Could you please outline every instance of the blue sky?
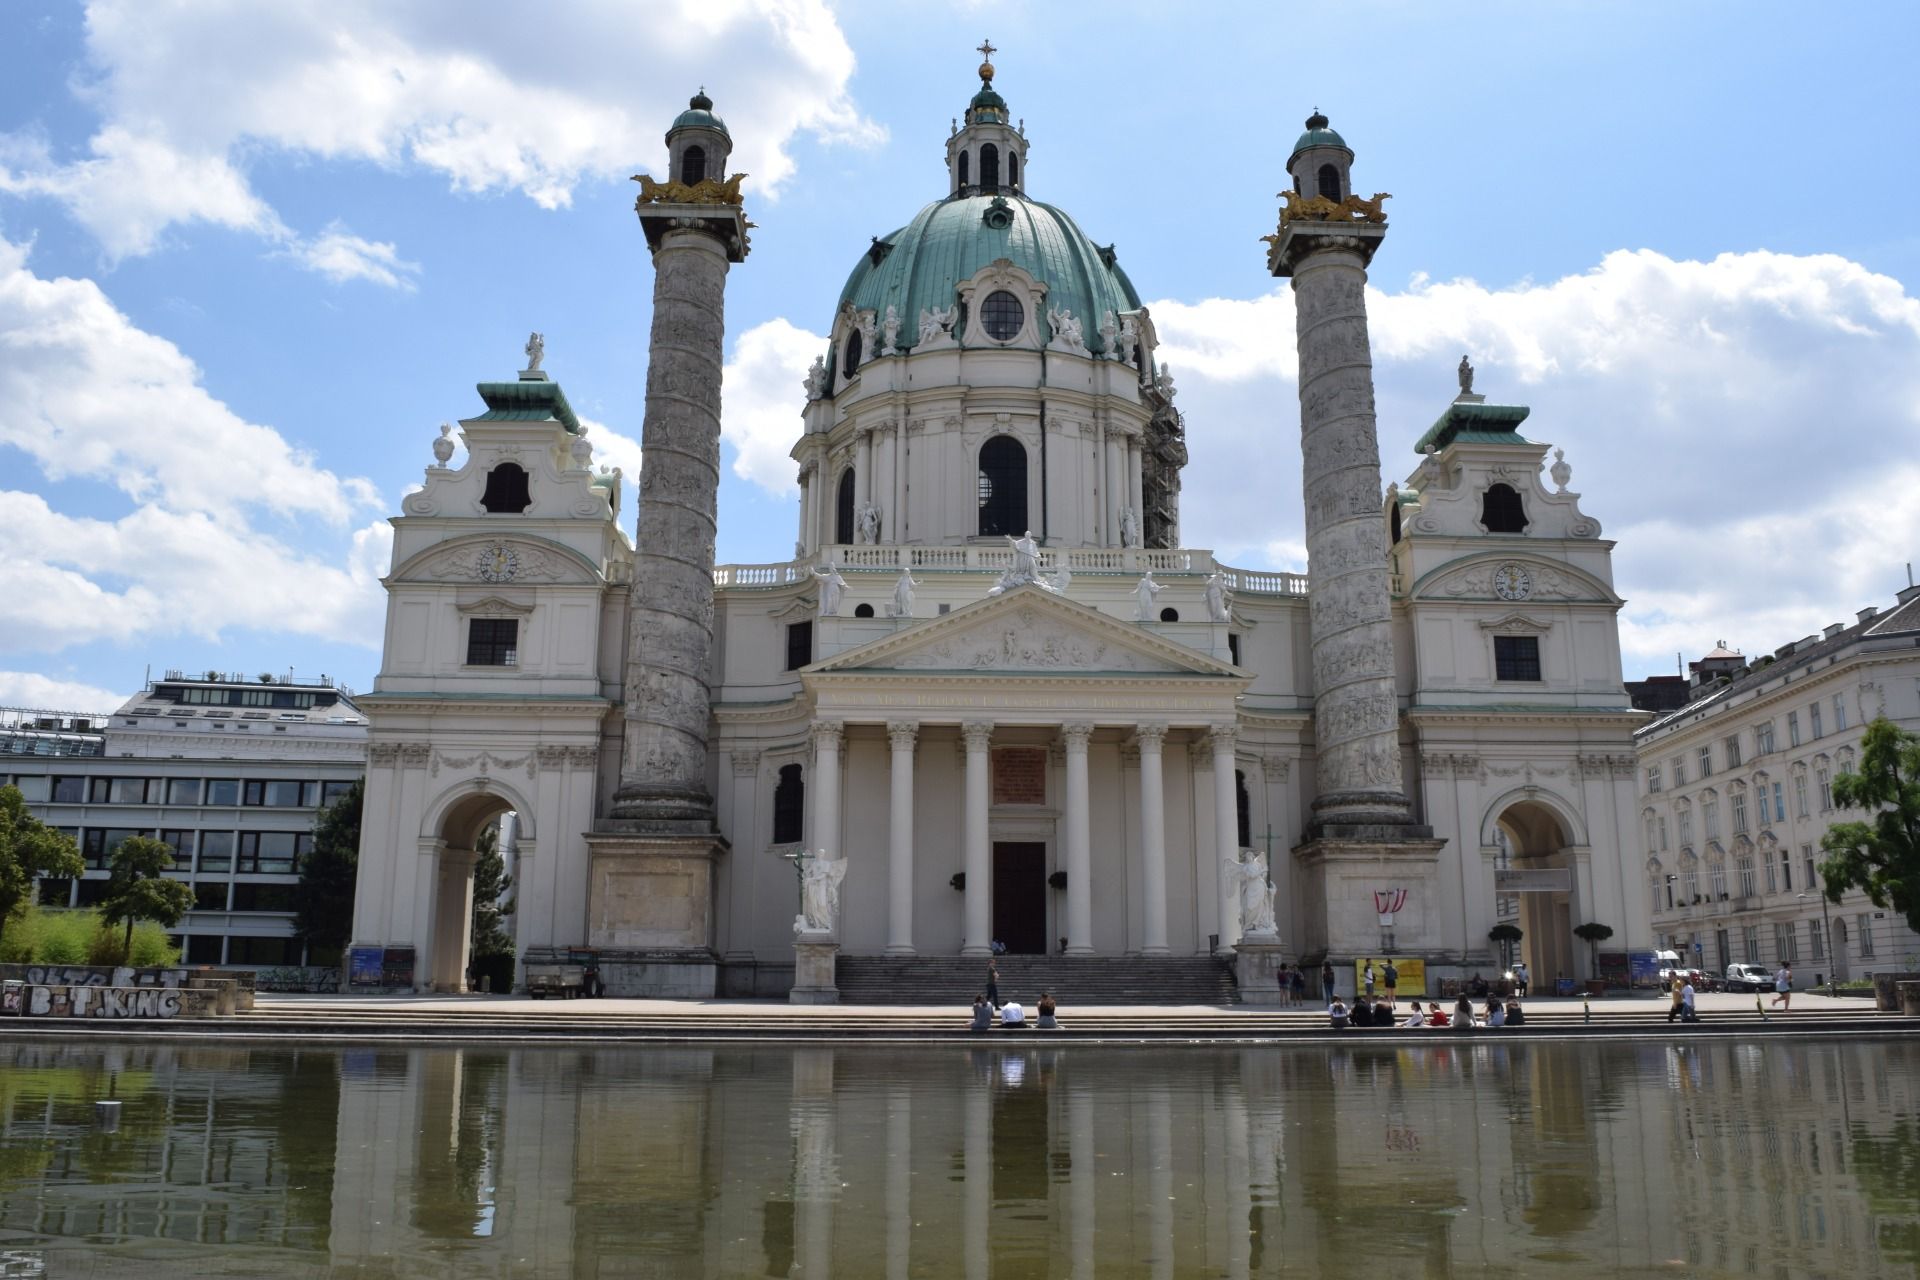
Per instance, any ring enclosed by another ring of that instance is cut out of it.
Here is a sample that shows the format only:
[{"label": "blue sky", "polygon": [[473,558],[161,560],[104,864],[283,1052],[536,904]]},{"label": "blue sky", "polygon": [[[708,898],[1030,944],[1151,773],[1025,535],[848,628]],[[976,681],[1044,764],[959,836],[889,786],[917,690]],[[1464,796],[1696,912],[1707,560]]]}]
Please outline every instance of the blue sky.
[{"label": "blue sky", "polygon": [[1756,653],[1890,599],[1920,546],[1920,341],[1916,10],[1902,5],[1832,7],[1818,19],[1789,4],[1159,5],[700,3],[172,3],[126,0],[83,6],[18,0],[0,10],[9,74],[0,81],[0,702],[97,708],[138,686],[147,665],[327,673],[364,689],[377,667],[386,518],[421,474],[437,424],[477,410],[472,383],[510,373],[532,328],[606,460],[636,467],[651,280],[627,176],[661,163],[663,127],[702,83],[732,127],[759,231],[730,284],[721,559],[775,561],[791,547],[796,508],[785,453],[798,421],[799,382],[846,274],[866,244],[942,193],[944,132],[974,88],[975,45],[992,36],[1000,88],[1032,138],[1028,187],[1110,243],[1154,311],[1189,423],[1186,540],[1244,566],[1302,567],[1290,300],[1261,269],[1287,153],[1307,111],[1320,106],[1357,151],[1356,186],[1393,192],[1391,235],[1373,267],[1373,321],[1387,478],[1405,475],[1468,350],[1491,397],[1534,406],[1526,434],[1564,447],[1585,507],[1614,539],[1628,678],[1665,670],[1722,639]]}]

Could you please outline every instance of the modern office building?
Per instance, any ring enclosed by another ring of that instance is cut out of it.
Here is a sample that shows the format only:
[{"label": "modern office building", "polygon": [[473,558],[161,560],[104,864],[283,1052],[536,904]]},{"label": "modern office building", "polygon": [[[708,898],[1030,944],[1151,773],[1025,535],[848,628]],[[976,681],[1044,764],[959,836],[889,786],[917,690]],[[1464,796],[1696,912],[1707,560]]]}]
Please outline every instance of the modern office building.
[{"label": "modern office building", "polygon": [[365,773],[367,721],[347,690],[331,682],[168,672],[110,715],[19,709],[0,710],[0,780],[19,787],[36,817],[74,837],[87,864],[81,879],[42,881],[40,902],[79,906],[98,902],[108,876],[108,857],[121,840],[137,835],[158,837],[176,850],[174,876],[193,884],[197,905],[178,929],[186,962],[257,966],[336,965],[335,955],[310,955],[294,936],[291,897],[300,859],[311,846],[315,815]]}]

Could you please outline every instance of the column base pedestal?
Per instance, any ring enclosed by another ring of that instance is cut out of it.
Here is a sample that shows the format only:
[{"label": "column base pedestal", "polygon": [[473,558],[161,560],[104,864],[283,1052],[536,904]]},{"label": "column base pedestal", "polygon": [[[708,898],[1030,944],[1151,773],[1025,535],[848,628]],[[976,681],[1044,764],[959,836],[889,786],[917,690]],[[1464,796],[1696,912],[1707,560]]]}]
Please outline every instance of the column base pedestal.
[{"label": "column base pedestal", "polygon": [[718,993],[720,958],[714,946],[715,861],[729,849],[726,840],[714,834],[676,835],[634,831],[617,820],[604,821],[585,837],[589,852],[587,945],[603,951],[601,977],[609,995],[711,998]]},{"label": "column base pedestal", "polygon": [[837,940],[800,934],[794,943],[795,959],[795,982],[789,993],[789,1003],[796,1005],[835,1005],[841,1001],[836,982]]},{"label": "column base pedestal", "polygon": [[[1298,949],[1302,956],[1328,956],[1338,961],[1362,957],[1382,957],[1390,949],[1394,955],[1437,956],[1442,948],[1438,912],[1438,854],[1446,842],[1432,837],[1429,826],[1321,827],[1291,852],[1305,872],[1303,933]],[[1376,890],[1406,889],[1406,897],[1391,927],[1391,947],[1386,946],[1373,897]]]},{"label": "column base pedestal", "polygon": [[1235,946],[1235,972],[1241,1003],[1255,1006],[1270,1006],[1282,1003],[1284,995],[1278,976],[1283,964],[1284,950],[1278,934],[1247,934]]}]

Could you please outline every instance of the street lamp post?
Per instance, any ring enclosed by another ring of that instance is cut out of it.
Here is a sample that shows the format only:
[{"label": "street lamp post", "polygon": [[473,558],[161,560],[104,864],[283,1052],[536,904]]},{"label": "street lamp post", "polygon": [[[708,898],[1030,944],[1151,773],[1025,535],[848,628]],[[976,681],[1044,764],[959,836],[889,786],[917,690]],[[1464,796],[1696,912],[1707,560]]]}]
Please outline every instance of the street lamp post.
[{"label": "street lamp post", "polygon": [[1822,909],[1828,981],[1830,999],[1837,997],[1836,970],[1836,958],[1834,954],[1827,897],[1823,894],[1811,895],[1807,893],[1796,893],[1796,899],[1805,899],[1811,896],[1818,898]]}]

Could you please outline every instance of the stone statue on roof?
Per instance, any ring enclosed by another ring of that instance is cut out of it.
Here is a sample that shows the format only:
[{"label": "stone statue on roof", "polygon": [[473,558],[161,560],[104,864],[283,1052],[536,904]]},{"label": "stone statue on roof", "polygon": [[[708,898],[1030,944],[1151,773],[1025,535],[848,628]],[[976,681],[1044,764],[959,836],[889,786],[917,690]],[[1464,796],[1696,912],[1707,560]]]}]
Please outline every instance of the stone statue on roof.
[{"label": "stone statue on roof", "polygon": [[544,354],[544,339],[542,334],[536,331],[531,333],[525,345],[524,350],[528,360],[525,372],[534,372],[539,371]]},{"label": "stone statue on roof", "polygon": [[1459,388],[1462,395],[1472,394],[1473,390],[1474,369],[1470,363],[1468,356],[1463,354],[1458,369]]}]

